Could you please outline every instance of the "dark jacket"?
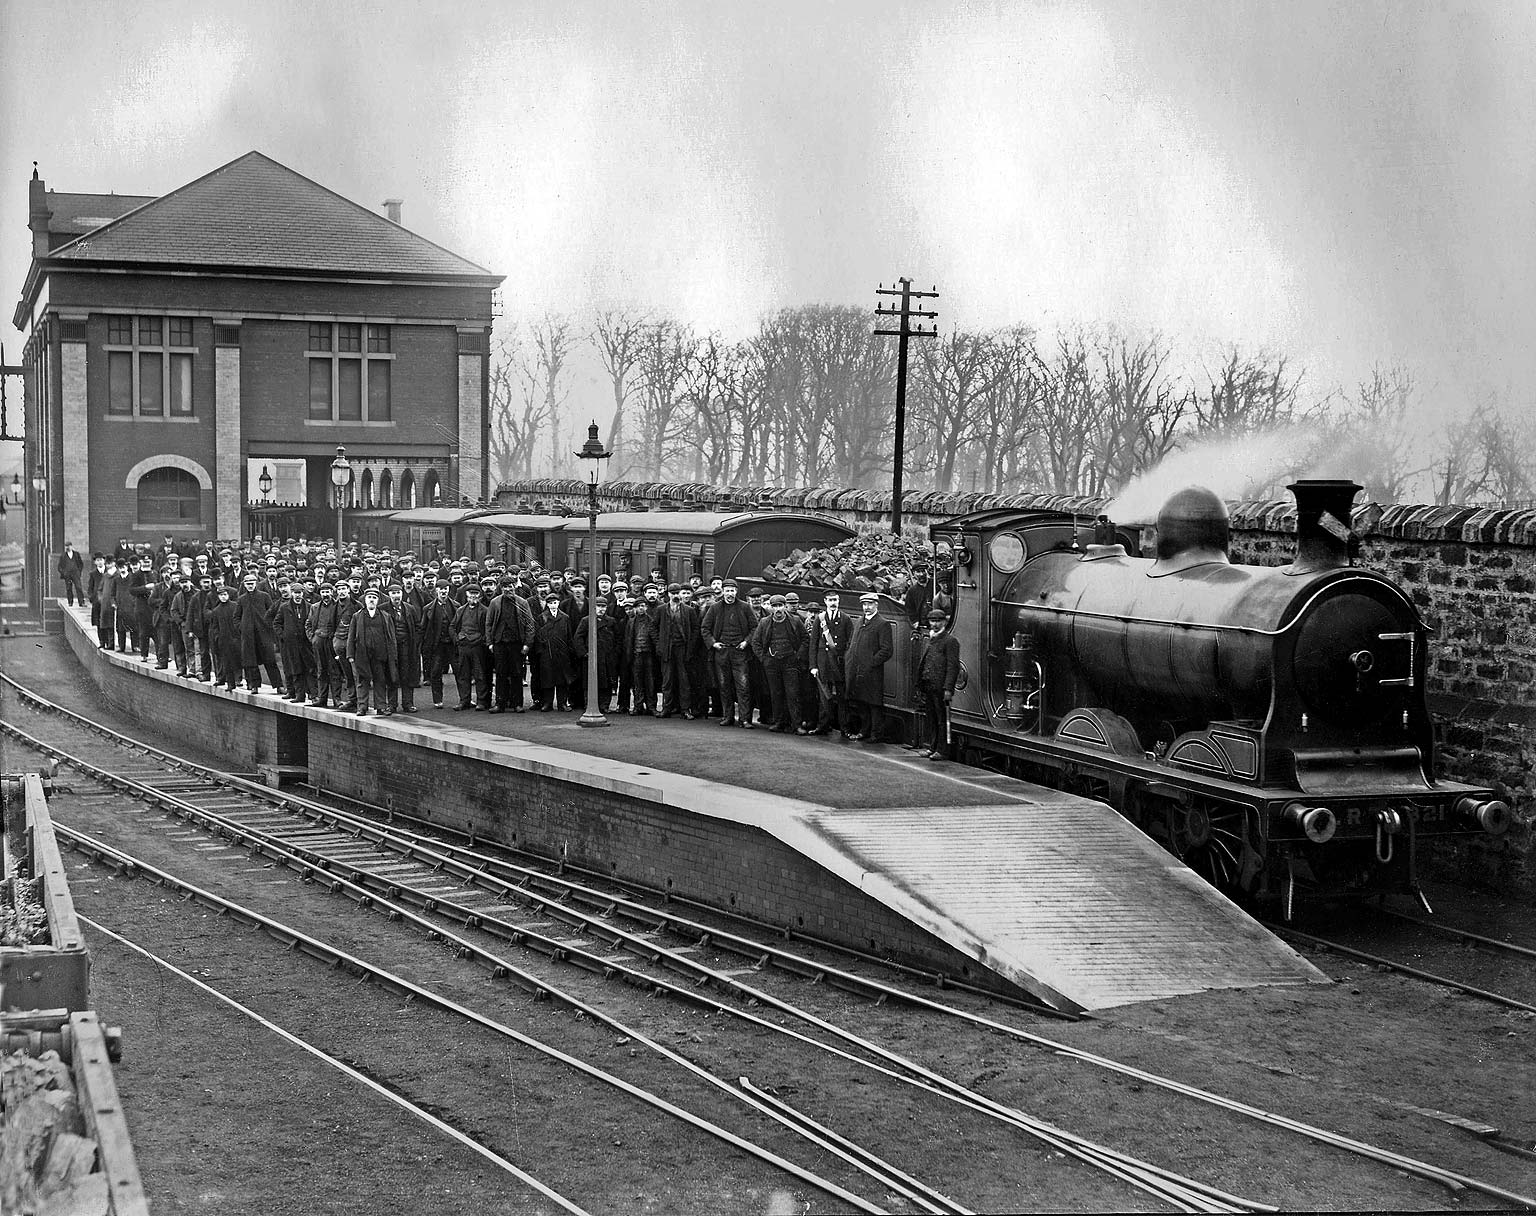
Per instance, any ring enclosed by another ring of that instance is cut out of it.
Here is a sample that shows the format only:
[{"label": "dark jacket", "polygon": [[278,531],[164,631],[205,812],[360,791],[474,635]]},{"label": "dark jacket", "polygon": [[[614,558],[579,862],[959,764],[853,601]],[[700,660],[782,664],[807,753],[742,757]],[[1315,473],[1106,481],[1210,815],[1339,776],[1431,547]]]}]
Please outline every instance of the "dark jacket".
[{"label": "dark jacket", "polygon": [[532,646],[534,634],[533,615],[524,600],[508,590],[491,600],[488,610],[486,628],[488,644],[495,645]]},{"label": "dark jacket", "polygon": [[[618,675],[623,646],[622,629],[618,621],[605,613],[597,619],[598,645],[598,669],[600,681],[613,681]],[[585,662],[589,652],[588,626],[584,621],[574,632],[572,643],[573,654],[576,661]]]},{"label": "dark jacket", "polygon": [[917,687],[952,694],[958,680],[960,665],[959,643],[952,633],[945,632],[936,638],[925,635],[917,641],[915,664]]},{"label": "dark jacket", "polygon": [[551,618],[546,610],[536,621],[532,655],[540,687],[548,687],[569,682],[574,651],[574,621],[563,611]]},{"label": "dark jacket", "polygon": [[458,647],[481,645],[489,645],[489,639],[486,631],[487,619],[489,610],[481,603],[471,603],[466,602],[455,611],[450,629],[453,642]]},{"label": "dark jacket", "polygon": [[758,622],[751,639],[751,648],[761,662],[767,663],[772,656],[771,650],[772,641],[777,631],[789,649],[789,653],[776,656],[780,660],[799,667],[805,663],[808,651],[808,643],[805,627],[795,614],[787,613],[783,622],[775,622],[771,613],[766,615]]},{"label": "dark jacket", "polygon": [[396,630],[393,616],[385,609],[381,607],[370,617],[366,608],[359,609],[352,617],[348,631],[347,657],[360,669],[359,679],[365,669],[374,681],[384,677],[394,684],[399,680]]},{"label": "dark jacket", "polygon": [[861,616],[854,624],[845,658],[845,671],[847,694],[850,699],[876,705],[884,700],[884,665],[894,654],[891,624],[877,614],[872,620],[866,620]]},{"label": "dark jacket", "polygon": [[434,653],[445,648],[452,649],[454,645],[452,634],[452,622],[458,606],[450,599],[440,605],[435,598],[422,610],[419,638],[420,649],[423,654]]},{"label": "dark jacket", "polygon": [[420,610],[406,598],[398,608],[391,602],[385,605],[383,610],[388,612],[394,621],[396,640],[396,653],[399,682],[412,686],[420,682],[422,669],[420,640],[421,618]]},{"label": "dark jacket", "polygon": [[691,605],[680,605],[675,610],[669,606],[661,610],[658,626],[659,649],[664,656],[680,649],[685,658],[692,657],[703,647],[699,611]]},{"label": "dark jacket", "polygon": [[68,550],[60,554],[57,565],[57,571],[60,577],[72,581],[78,581],[84,569],[83,559],[77,550]]},{"label": "dark jacket", "polygon": [[745,641],[749,641],[757,625],[757,617],[750,605],[740,599],[728,605],[723,599],[711,605],[704,614],[701,624],[701,631],[705,645],[713,651],[717,643],[729,647],[734,647]]},{"label": "dark jacket", "polygon": [[241,594],[236,604],[232,622],[238,641],[242,668],[251,668],[275,663],[275,630],[273,625],[274,603],[271,597],[258,589]]},{"label": "dark jacket", "polygon": [[809,667],[816,669],[818,682],[825,688],[832,689],[844,680],[846,655],[853,628],[853,619],[847,613],[839,611],[834,621],[825,612],[814,619],[810,627]]}]

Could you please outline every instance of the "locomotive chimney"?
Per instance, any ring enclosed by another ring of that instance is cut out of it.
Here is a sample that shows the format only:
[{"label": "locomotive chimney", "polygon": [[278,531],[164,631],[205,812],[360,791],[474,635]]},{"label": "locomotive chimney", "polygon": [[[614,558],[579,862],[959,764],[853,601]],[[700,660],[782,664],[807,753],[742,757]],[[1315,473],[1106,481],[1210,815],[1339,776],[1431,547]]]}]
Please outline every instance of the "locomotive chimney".
[{"label": "locomotive chimney", "polygon": [[1351,480],[1300,480],[1288,486],[1297,503],[1297,552],[1288,573],[1296,575],[1351,565],[1351,548],[1354,537],[1350,524],[1354,499],[1362,487]]}]

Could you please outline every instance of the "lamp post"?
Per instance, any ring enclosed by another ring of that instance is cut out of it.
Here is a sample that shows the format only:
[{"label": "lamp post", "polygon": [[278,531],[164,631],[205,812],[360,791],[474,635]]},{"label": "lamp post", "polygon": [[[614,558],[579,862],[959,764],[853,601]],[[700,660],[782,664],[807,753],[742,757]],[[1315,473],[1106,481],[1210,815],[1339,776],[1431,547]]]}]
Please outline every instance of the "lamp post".
[{"label": "lamp post", "polygon": [[345,457],[345,447],[338,444],[337,455],[331,465],[331,481],[334,488],[336,511],[336,562],[340,567],[343,547],[343,511],[345,500],[345,493],[352,480],[352,470]]},{"label": "lamp post", "polygon": [[[263,466],[258,481],[258,487],[264,507],[268,505],[273,486],[273,478],[267,466]],[[261,521],[260,534],[263,539],[269,539],[267,518],[263,516]]]},{"label": "lamp post", "polygon": [[48,481],[43,464],[39,462],[32,482],[38,510],[38,552],[37,579],[39,612],[43,612],[43,602],[46,597],[47,567],[50,548],[50,523],[47,500]]},{"label": "lamp post", "polygon": [[597,600],[597,519],[598,511],[597,490],[601,461],[611,458],[612,452],[603,448],[597,424],[593,422],[589,427],[588,439],[576,457],[592,462],[589,478],[588,529],[588,602],[587,606],[588,652],[587,705],[578,724],[584,727],[600,727],[610,724],[599,706]]}]

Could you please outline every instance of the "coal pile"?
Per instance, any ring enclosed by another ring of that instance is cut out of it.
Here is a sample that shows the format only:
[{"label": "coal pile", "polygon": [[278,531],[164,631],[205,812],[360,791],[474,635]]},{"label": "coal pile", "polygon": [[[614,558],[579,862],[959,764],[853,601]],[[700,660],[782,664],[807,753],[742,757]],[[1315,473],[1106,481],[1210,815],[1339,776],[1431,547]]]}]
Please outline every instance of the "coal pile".
[{"label": "coal pile", "polygon": [[871,531],[851,538],[829,548],[793,551],[785,558],[765,568],[763,578],[767,581],[857,591],[887,592],[898,575],[909,581],[928,578],[933,559],[926,542]]}]

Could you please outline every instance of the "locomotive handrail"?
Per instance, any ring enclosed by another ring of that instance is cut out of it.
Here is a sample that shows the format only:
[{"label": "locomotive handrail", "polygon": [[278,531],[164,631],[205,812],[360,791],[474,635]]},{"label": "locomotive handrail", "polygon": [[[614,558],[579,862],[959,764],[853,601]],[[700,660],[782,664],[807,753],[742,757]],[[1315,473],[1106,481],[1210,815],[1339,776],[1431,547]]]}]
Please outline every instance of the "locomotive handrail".
[{"label": "locomotive handrail", "polygon": [[991,603],[995,606],[1013,607],[1027,610],[1048,612],[1065,616],[1082,617],[1126,623],[1151,624],[1268,637],[1281,636],[1300,623],[1303,614],[1299,613],[1289,623],[1276,630],[1264,630],[1256,627],[1138,616],[1121,613],[1108,613],[1086,609],[1062,607],[1057,605],[992,598]]},{"label": "locomotive handrail", "polygon": [[[995,597],[989,602],[993,605],[1125,623],[1148,624],[1223,632],[1270,638],[1283,636],[1303,622],[1307,611],[1318,598],[1343,583],[1360,580],[1360,574],[1347,578],[1333,581],[1314,589],[1288,623],[1276,629],[1268,630],[1252,626],[1232,625],[1102,612],[1089,609],[1068,608],[1050,604],[1011,600]],[[1427,629],[1415,606],[1397,587],[1376,578],[1365,578],[1371,585],[1392,589],[1413,614],[1416,626]]]}]

